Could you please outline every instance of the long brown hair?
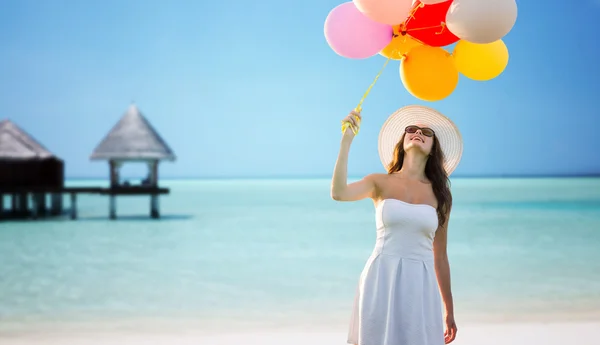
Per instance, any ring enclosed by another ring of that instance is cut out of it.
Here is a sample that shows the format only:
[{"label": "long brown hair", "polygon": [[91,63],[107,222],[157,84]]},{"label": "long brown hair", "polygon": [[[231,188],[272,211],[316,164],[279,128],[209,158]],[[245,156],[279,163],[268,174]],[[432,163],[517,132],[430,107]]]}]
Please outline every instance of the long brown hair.
[{"label": "long brown hair", "polygon": [[[444,156],[439,142],[434,135],[433,139],[433,143],[430,155],[425,166],[425,174],[431,183],[433,191],[438,203],[437,213],[440,226],[446,223],[446,215],[452,205],[452,197],[450,189],[450,181],[446,172],[443,166]],[[400,171],[403,165],[403,161],[405,156],[404,141],[406,133],[404,133],[396,146],[394,150],[393,158],[388,167],[388,175]]]}]

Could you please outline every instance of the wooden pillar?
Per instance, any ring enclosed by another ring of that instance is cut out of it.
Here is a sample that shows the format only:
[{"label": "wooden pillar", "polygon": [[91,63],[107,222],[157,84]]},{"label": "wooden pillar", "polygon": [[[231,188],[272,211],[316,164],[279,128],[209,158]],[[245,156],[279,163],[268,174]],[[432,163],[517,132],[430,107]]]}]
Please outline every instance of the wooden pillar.
[{"label": "wooden pillar", "polygon": [[159,164],[158,160],[155,160],[148,162],[149,174],[149,182],[150,186],[155,187],[159,186],[158,185],[158,164]]},{"label": "wooden pillar", "polygon": [[31,215],[33,219],[37,219],[39,214],[39,201],[38,194],[34,193],[31,193],[30,195],[32,207],[31,208]]},{"label": "wooden pillar", "polygon": [[118,177],[116,175],[116,166],[115,161],[111,160],[109,162],[109,171],[110,187],[112,188],[116,186],[117,184]]},{"label": "wooden pillar", "polygon": [[77,219],[77,194],[75,193],[70,193],[71,209],[71,219]]},{"label": "wooden pillar", "polygon": [[151,218],[156,219],[158,219],[160,217],[159,208],[159,195],[157,194],[151,194],[150,201],[150,206],[151,210],[150,214]]},{"label": "wooden pillar", "polygon": [[44,193],[37,193],[33,195],[33,199],[31,200],[35,199],[36,201],[35,203],[37,208],[36,213],[39,215],[44,215],[47,213],[47,209],[46,194]]},{"label": "wooden pillar", "polygon": [[113,220],[116,219],[116,196],[111,194],[109,197],[109,218]]},{"label": "wooden pillar", "polygon": [[62,193],[55,193],[51,194],[51,214],[54,215],[59,215],[63,213],[63,197]]},{"label": "wooden pillar", "polygon": [[[158,168],[159,160],[148,161],[149,175],[149,185],[154,188],[158,188]],[[159,194],[150,194],[150,214],[151,218],[156,219],[160,218],[159,207]]]},{"label": "wooden pillar", "polygon": [[14,216],[15,215],[16,215],[18,207],[18,194],[14,193],[12,194],[11,195],[11,201],[10,214]]},{"label": "wooden pillar", "polygon": [[118,187],[120,178],[119,173],[120,168],[122,164],[123,163],[115,161],[110,159],[109,163],[110,175],[110,184],[111,188]]},{"label": "wooden pillar", "polygon": [[28,213],[29,204],[28,203],[28,197],[27,193],[20,193],[18,194],[17,205],[17,211],[20,215],[24,215]]}]

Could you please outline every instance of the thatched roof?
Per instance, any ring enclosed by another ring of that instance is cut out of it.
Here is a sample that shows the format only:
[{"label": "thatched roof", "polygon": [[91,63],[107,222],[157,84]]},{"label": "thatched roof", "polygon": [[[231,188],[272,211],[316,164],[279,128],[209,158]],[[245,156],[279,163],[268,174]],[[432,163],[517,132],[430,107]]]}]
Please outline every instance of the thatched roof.
[{"label": "thatched roof", "polygon": [[175,160],[176,156],[170,148],[135,105],[131,105],[127,111],[119,121],[110,131],[96,148],[90,158],[93,160],[142,160],[148,159],[167,160]]},{"label": "thatched roof", "polygon": [[44,159],[56,157],[31,136],[8,119],[0,121],[0,160],[27,160]]}]

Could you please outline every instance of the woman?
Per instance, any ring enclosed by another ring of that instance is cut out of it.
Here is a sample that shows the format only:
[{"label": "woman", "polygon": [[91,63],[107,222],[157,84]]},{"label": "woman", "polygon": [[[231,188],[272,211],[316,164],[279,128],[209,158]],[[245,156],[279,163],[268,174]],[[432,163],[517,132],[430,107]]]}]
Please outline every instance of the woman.
[{"label": "woman", "polygon": [[342,121],[353,130],[344,130],[341,146],[332,181],[331,194],[333,199],[339,201],[355,201],[371,197],[375,205],[377,233],[375,247],[360,276],[348,336],[348,343],[360,345],[439,345],[452,342],[457,333],[450,280],[450,270],[446,248],[448,223],[452,202],[448,177],[458,164],[462,154],[462,140],[460,132],[451,120],[431,108],[419,106],[410,106],[400,109],[390,116],[381,129],[379,137],[379,156],[387,170],[388,174],[371,174],[356,182],[347,185],[347,165],[349,149],[360,124],[360,114],[352,112]]}]

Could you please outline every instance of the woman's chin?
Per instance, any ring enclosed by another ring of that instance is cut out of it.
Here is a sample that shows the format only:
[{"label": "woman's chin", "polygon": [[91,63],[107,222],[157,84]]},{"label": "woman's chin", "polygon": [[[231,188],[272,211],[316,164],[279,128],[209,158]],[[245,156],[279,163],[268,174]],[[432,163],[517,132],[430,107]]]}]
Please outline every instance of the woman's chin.
[{"label": "woman's chin", "polygon": [[419,142],[410,142],[408,143],[407,143],[404,149],[407,153],[411,151],[414,153],[425,155],[427,155],[427,152],[424,146]]}]

